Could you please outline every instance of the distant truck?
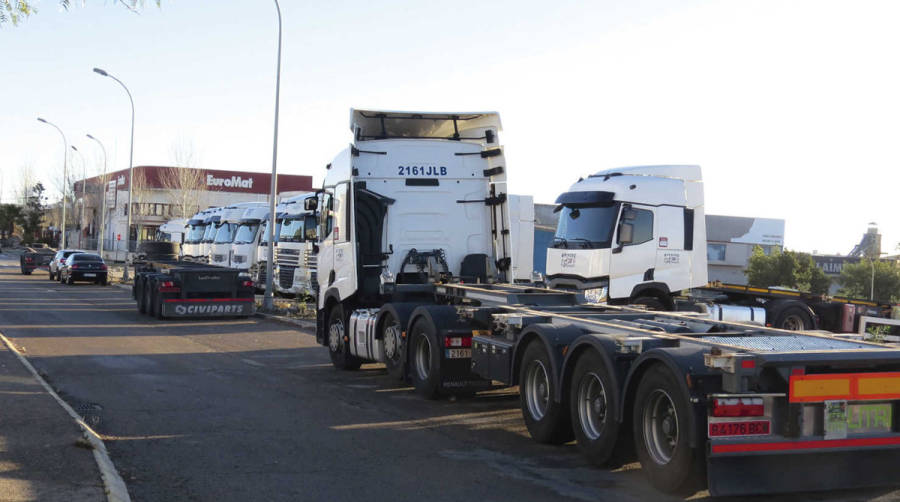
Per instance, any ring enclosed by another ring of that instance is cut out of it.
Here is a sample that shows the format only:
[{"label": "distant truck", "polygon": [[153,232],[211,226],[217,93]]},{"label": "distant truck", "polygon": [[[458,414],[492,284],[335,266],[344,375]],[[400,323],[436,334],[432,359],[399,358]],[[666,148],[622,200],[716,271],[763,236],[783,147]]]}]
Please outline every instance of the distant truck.
[{"label": "distant truck", "polygon": [[212,248],[218,230],[223,208],[219,207],[217,208],[210,208],[206,214],[203,221],[204,225],[204,233],[198,245],[197,255],[194,260],[203,263],[210,263],[211,260]]},{"label": "distant truck", "polygon": [[247,209],[254,208],[262,208],[267,205],[263,202],[247,202],[233,204],[222,208],[220,219],[217,223],[217,230],[210,249],[210,263],[217,266],[227,267],[231,266],[232,250],[233,243],[242,218]]},{"label": "distant truck", "polygon": [[183,219],[174,219],[160,225],[155,236],[157,241],[172,242],[183,246],[187,230],[187,220]]},{"label": "distant truck", "polygon": [[177,259],[177,246],[173,245],[166,250],[163,243],[155,242],[138,251],[139,259],[134,261],[135,273],[132,294],[139,312],[160,318],[247,317],[255,312],[255,300],[253,284],[249,276],[239,270]]},{"label": "distant truck", "polygon": [[637,304],[660,310],[703,310],[718,320],[752,322],[786,330],[825,330],[835,332],[854,332],[861,316],[889,315],[891,306],[874,302],[820,296],[777,288],[758,288],[725,284],[708,284],[703,186],[700,167],[687,165],[629,167],[598,172],[577,182],[556,199],[560,216],[555,236],[547,253],[547,283],[550,288],[577,289],[596,301],[607,300],[614,305]]},{"label": "distant truck", "polygon": [[305,199],[317,197],[313,192],[293,197],[290,204],[285,204],[284,211],[280,215],[281,219],[276,250],[276,276],[275,287],[278,292],[290,295],[313,295],[316,287],[316,259],[315,244],[317,232],[316,227],[317,223],[315,212],[305,209]]}]

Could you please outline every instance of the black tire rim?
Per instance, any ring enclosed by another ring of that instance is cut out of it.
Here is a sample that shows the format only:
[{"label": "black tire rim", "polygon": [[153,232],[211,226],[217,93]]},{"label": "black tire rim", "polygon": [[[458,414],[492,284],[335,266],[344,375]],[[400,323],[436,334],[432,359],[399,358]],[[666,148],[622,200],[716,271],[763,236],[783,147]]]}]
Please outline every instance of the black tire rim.
[{"label": "black tire rim", "polygon": [[679,427],[678,418],[674,403],[669,394],[664,389],[655,389],[647,399],[642,414],[642,423],[644,442],[648,453],[653,461],[659,465],[666,465],[672,460],[679,441]]},{"label": "black tire rim", "polygon": [[577,398],[578,416],[582,431],[587,439],[594,441],[600,438],[605,427],[608,407],[607,396],[602,380],[595,372],[589,372],[582,377],[579,384]]},{"label": "black tire rim", "polygon": [[426,334],[422,333],[417,337],[415,354],[416,368],[416,372],[420,381],[427,381],[431,372],[431,364],[432,350],[429,338]]},{"label": "black tire rim", "polygon": [[800,314],[788,314],[782,322],[781,329],[793,331],[801,331],[805,329],[805,322]]},{"label": "black tire rim", "polygon": [[544,418],[548,411],[550,398],[550,386],[547,371],[542,361],[535,359],[529,363],[524,383],[525,389],[524,393],[528,410],[533,419],[538,421]]}]

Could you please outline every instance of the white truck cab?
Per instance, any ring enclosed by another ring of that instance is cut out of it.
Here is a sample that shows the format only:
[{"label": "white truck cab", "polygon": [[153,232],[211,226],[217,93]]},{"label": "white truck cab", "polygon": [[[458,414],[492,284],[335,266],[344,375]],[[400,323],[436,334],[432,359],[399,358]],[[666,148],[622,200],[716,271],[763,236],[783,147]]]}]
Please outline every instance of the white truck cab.
[{"label": "white truck cab", "polygon": [[352,110],[350,115],[350,127],[355,141],[327,166],[324,182],[316,202],[319,223],[317,264],[318,300],[317,339],[329,347],[333,363],[339,367],[351,367],[363,360],[383,361],[395,368],[401,356],[399,339],[377,331],[378,309],[386,303],[408,301],[412,298],[433,298],[435,283],[451,280],[473,283],[512,282],[514,252],[511,245],[506,163],[497,135],[501,127],[498,113],[429,113]]},{"label": "white truck cab", "polygon": [[240,218],[231,249],[230,267],[248,271],[258,260],[257,253],[262,233],[263,224],[268,217],[269,209],[266,205],[246,208]]},{"label": "white truck cab", "polygon": [[200,241],[197,258],[195,261],[210,263],[212,247],[217,231],[222,212],[224,208],[219,207],[209,209],[204,219],[204,223],[205,227],[203,236]]},{"label": "white truck cab", "polygon": [[210,210],[203,210],[194,215],[186,221],[185,234],[182,246],[182,259],[189,261],[200,261],[200,247],[206,228],[205,218]]},{"label": "white truck cab", "polygon": [[187,219],[174,219],[162,224],[157,231],[156,240],[159,241],[171,242],[183,245],[186,234]]},{"label": "white truck cab", "polygon": [[560,214],[555,238],[547,254],[547,279],[549,287],[585,290],[588,299],[596,301],[606,298],[613,303],[622,302],[669,305],[671,293],[707,284],[706,234],[701,170],[699,166],[681,165],[627,167],[599,172],[577,182],[556,200]]},{"label": "white truck cab", "polygon": [[265,207],[265,202],[248,202],[230,205],[223,208],[210,251],[210,263],[213,265],[226,267],[230,266],[231,261],[232,247],[241,220],[245,211],[252,207]]},{"label": "white truck cab", "polygon": [[292,197],[284,206],[284,211],[279,214],[280,218],[276,256],[275,289],[282,293],[294,295],[313,294],[315,288],[316,268],[316,255],[314,248],[316,240],[317,224],[315,212],[306,208],[305,200],[309,198],[316,199],[316,193],[307,193]]}]

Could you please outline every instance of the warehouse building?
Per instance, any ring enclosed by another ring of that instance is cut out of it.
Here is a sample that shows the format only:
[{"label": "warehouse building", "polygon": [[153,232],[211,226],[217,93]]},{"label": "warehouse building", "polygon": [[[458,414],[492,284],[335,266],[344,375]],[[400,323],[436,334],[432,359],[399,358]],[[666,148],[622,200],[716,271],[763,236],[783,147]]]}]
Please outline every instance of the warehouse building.
[{"label": "warehouse building", "polygon": [[[74,188],[76,200],[74,211],[77,229],[66,238],[75,246],[95,250],[100,236],[101,212],[105,210],[103,238],[105,251],[112,252],[125,249],[124,241],[129,241],[132,251],[136,241],[152,239],[161,224],[172,219],[192,216],[201,209],[224,206],[235,203],[267,200],[271,181],[271,173],[156,166],[135,166],[132,199],[132,227],[127,231],[128,210],[129,169],[122,170],[76,182]],[[312,177],[304,175],[278,175],[277,192],[281,197],[312,191]]]}]

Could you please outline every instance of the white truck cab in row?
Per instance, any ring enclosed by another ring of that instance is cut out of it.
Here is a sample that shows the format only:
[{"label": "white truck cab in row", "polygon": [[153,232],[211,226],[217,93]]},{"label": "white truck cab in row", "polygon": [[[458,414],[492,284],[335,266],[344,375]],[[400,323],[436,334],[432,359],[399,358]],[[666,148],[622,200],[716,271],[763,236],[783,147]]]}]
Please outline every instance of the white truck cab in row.
[{"label": "white truck cab in row", "polygon": [[214,265],[226,267],[231,266],[232,246],[243,215],[249,208],[265,208],[265,202],[247,202],[234,204],[222,208],[220,220],[218,221],[215,236],[210,251],[210,263]]},{"label": "white truck cab in row", "polygon": [[315,193],[299,194],[285,202],[283,213],[279,213],[280,223],[276,251],[275,289],[283,294],[296,295],[313,294],[316,286],[316,261],[315,244],[317,233],[317,222],[315,212],[305,208],[307,198],[315,199]]},{"label": "white truck cab in row", "polygon": [[547,254],[547,279],[550,287],[584,290],[588,299],[599,300],[607,297],[612,303],[669,304],[671,292],[707,285],[706,234],[701,170],[699,166],[672,165],[668,166],[641,166],[601,171],[577,182],[556,200],[560,214],[555,238]]},{"label": "white truck cab in row", "polygon": [[183,245],[185,241],[187,229],[187,220],[183,219],[175,219],[165,222],[157,229],[156,240],[177,243]]}]

